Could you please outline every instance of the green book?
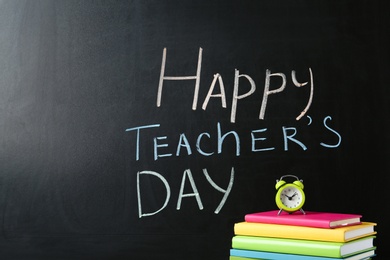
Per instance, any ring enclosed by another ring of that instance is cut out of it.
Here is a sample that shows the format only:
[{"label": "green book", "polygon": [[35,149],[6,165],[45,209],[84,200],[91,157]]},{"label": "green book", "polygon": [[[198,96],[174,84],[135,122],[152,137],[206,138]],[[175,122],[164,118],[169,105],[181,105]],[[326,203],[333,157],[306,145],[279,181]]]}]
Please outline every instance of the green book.
[{"label": "green book", "polygon": [[255,258],[250,258],[237,256],[230,256],[229,260],[260,260]]},{"label": "green book", "polygon": [[340,258],[366,251],[374,246],[373,244],[374,236],[370,236],[344,243],[340,242],[331,242],[307,240],[303,240],[279,238],[244,236],[234,236],[232,240],[232,248],[237,249],[253,250],[269,252],[304,255],[317,256]]}]

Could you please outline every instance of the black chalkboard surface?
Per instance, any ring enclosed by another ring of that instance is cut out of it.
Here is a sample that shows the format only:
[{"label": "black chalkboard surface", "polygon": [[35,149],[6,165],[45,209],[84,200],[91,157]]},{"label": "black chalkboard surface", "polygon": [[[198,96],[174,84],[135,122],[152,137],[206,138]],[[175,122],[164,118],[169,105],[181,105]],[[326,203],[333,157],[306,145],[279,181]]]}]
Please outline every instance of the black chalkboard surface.
[{"label": "black chalkboard surface", "polygon": [[275,180],[286,174],[296,175],[304,180],[306,196],[305,210],[363,214],[362,220],[377,223],[376,252],[381,259],[389,256],[388,186],[389,180],[389,99],[388,76],[390,69],[388,30],[389,26],[388,4],[384,1],[265,1],[245,0],[205,1],[15,1],[5,0],[0,2],[0,253],[1,259],[228,259],[234,223],[244,220],[244,214],[275,209]]}]

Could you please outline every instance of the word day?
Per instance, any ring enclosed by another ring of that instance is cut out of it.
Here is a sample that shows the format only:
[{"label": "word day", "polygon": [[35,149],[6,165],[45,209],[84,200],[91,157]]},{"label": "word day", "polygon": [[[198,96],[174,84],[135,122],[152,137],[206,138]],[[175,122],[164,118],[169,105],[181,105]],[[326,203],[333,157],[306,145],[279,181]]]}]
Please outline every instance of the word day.
[{"label": "word day", "polygon": [[[172,81],[195,80],[195,86],[193,98],[192,109],[196,110],[199,97],[200,82],[202,62],[202,57],[203,49],[199,47],[199,51],[197,64],[196,75],[186,76],[169,76],[165,75],[165,71],[167,51],[164,47],[157,96],[157,107],[160,107],[162,103],[162,97],[164,81]],[[231,107],[230,120],[231,123],[235,123],[236,119],[236,113],[239,100],[243,99],[253,94],[256,90],[256,83],[248,74],[240,74],[239,70],[235,69],[233,91]],[[287,76],[283,73],[272,73],[267,68],[266,72],[263,96],[259,111],[259,119],[263,120],[264,118],[269,96],[282,92],[285,88],[287,84]],[[219,98],[223,108],[227,108],[226,97],[226,92],[222,76],[218,73],[215,73],[207,95],[201,108],[205,111],[211,98]],[[310,94],[306,105],[300,114],[296,118],[296,120],[300,120],[307,112],[312,104],[314,88],[313,75],[312,71],[309,67],[310,87]],[[243,94],[239,95],[239,84],[241,78],[246,79],[250,85],[250,90]],[[298,82],[295,71],[291,70],[291,79],[293,84],[297,87],[307,86],[308,82]],[[282,80],[282,84],[276,89],[270,89],[271,77],[280,77]],[[214,89],[218,81],[220,93],[214,93]]]},{"label": "word day", "polygon": [[[138,206],[139,218],[150,216],[152,216],[162,211],[168,204],[171,198],[171,187],[167,180],[163,177],[160,173],[152,171],[141,171],[137,173],[137,184]],[[156,178],[161,181],[164,185],[166,193],[165,194],[165,201],[161,207],[151,212],[143,212],[142,201],[142,180],[148,177],[152,177]],[[204,209],[201,197],[190,169],[186,169],[183,173],[181,184],[176,206],[176,210],[180,210],[183,198],[193,197],[195,198],[200,211]],[[213,188],[219,192],[223,193],[223,197],[214,212],[216,215],[220,212],[226,201],[232,189],[234,180],[234,168],[232,168],[228,185],[226,189],[219,187],[212,179],[208,173],[207,169],[203,169],[203,173],[208,182]],[[185,187],[188,182],[191,184],[192,193],[184,193]]]}]

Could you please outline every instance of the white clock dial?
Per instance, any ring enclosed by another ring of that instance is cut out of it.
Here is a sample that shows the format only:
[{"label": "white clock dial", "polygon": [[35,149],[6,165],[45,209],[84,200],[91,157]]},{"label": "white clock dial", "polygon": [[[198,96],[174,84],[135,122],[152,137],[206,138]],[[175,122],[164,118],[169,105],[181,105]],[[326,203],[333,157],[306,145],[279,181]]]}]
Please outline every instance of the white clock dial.
[{"label": "white clock dial", "polygon": [[280,199],[283,204],[284,205],[289,208],[297,208],[300,204],[302,201],[302,197],[301,191],[293,187],[286,187],[280,194]]}]

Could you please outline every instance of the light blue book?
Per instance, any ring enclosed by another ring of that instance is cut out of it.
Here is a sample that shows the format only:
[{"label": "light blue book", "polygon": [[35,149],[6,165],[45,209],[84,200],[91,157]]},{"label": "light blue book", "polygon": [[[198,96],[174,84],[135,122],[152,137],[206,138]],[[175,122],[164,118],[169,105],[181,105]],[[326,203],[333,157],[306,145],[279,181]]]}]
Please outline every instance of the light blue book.
[{"label": "light blue book", "polygon": [[265,259],[280,260],[287,260],[285,259],[292,260],[335,260],[339,259],[350,260],[364,260],[369,258],[375,256],[375,246],[368,251],[362,252],[355,255],[349,256],[345,258],[334,258],[315,256],[298,255],[267,252],[259,251],[246,250],[236,249],[231,249],[230,252],[231,259],[260,259],[267,260]]}]

